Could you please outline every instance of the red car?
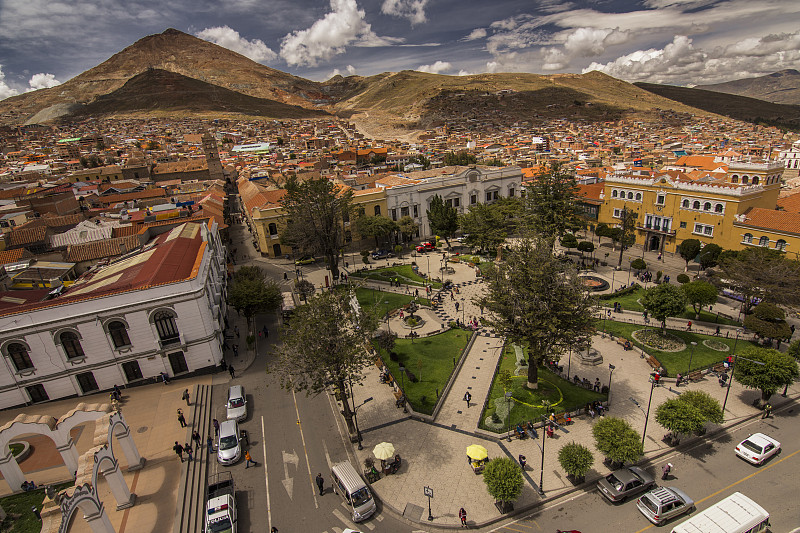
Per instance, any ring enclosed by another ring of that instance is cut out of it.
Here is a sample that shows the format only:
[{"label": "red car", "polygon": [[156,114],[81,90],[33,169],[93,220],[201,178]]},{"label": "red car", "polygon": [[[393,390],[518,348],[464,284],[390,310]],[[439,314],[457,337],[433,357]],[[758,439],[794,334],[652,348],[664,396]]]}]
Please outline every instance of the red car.
[{"label": "red car", "polygon": [[435,246],[433,243],[429,242],[424,242],[422,243],[416,247],[416,251],[420,253],[422,253],[435,250]]}]

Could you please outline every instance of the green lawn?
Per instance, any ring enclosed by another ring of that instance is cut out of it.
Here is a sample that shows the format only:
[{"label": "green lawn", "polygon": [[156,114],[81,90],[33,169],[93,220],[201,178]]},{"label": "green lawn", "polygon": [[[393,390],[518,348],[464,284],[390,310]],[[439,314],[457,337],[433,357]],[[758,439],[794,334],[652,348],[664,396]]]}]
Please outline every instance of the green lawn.
[{"label": "green lawn", "polygon": [[[348,275],[351,277],[356,277],[388,282],[396,278],[402,284],[417,286],[424,286],[427,282],[426,278],[419,275],[414,272],[411,265],[400,265],[398,266],[388,267],[364,271],[355,271]],[[432,288],[441,288],[442,284],[438,282],[431,282]]]},{"label": "green lawn", "polygon": [[[518,423],[529,421],[537,422],[547,412],[542,404],[543,400],[550,402],[552,409],[557,413],[579,409],[587,403],[598,400],[605,401],[608,396],[575,385],[559,377],[543,367],[539,368],[539,389],[534,391],[526,388],[527,375],[514,376],[512,392],[512,406],[510,414],[510,427],[514,427]],[[486,418],[491,416],[496,410],[494,399],[504,397],[505,391],[496,374],[489,396],[489,400],[481,417],[480,427],[489,431],[502,432],[507,431],[509,421],[502,417],[504,427],[499,430],[484,425]],[[516,362],[515,352],[512,345],[508,345],[504,351],[498,372],[504,370],[508,370],[514,373]]]},{"label": "green lawn", "polygon": [[[437,401],[437,392],[441,394],[455,367],[453,361],[457,363],[471,336],[471,332],[456,328],[436,335],[417,339],[413,342],[408,339],[398,339],[393,350],[399,355],[399,361],[392,361],[387,353],[379,349],[380,355],[394,377],[405,389],[406,397],[415,411],[431,415]],[[406,376],[401,377],[399,366],[400,362],[419,379],[415,384]]]},{"label": "green lawn", "polygon": [[[35,516],[31,510],[34,506],[41,511],[44,498],[44,487],[33,491],[20,493],[8,496],[4,498],[0,499],[0,505],[5,511],[7,515],[6,519],[0,525],[0,530],[6,533],[40,533],[42,526],[41,521]],[[54,486],[58,492],[74,484],[70,482]]]},{"label": "green lawn", "polygon": [[460,262],[470,262],[477,265],[478,268],[483,272],[489,265],[493,265],[495,263],[487,257],[478,255],[463,254],[456,257],[460,258]]},{"label": "green lawn", "polygon": [[[614,302],[619,302],[622,306],[624,310],[643,312],[645,308],[637,301],[643,296],[644,288],[642,288],[620,297],[607,300],[600,300],[601,305],[613,308]],[[703,309],[698,320],[704,322],[735,326],[740,325],[740,323],[724,317],[718,317],[716,313]],[[695,314],[694,310],[691,306],[687,306],[686,311],[679,317],[695,321]]]},{"label": "green lawn", "polygon": [[[691,371],[710,367],[716,363],[723,361],[726,357],[733,354],[734,343],[736,345],[736,351],[740,351],[744,347],[753,344],[748,340],[738,338],[738,344],[735,338],[718,337],[679,330],[667,330],[668,333],[682,339],[686,345],[685,350],[678,352],[667,352],[648,347],[636,341],[632,335],[633,331],[640,330],[645,326],[606,320],[605,332],[626,338],[650,355],[656,358],[666,370],[668,376],[675,377],[677,373],[686,374],[688,368],[691,351],[690,341],[698,342],[691,357]],[[729,346],[729,352],[717,351],[707,347],[702,342],[708,339],[712,339],[723,343]],[[598,330],[602,327],[598,321]],[[658,329],[651,326],[649,329]]]},{"label": "green lawn", "polygon": [[[375,308],[379,311],[378,317],[385,317],[387,312],[400,308],[414,300],[413,295],[400,294],[364,288],[358,288],[356,291],[356,296],[361,307],[365,310]],[[420,305],[430,306],[430,300],[423,297],[416,299]]]}]

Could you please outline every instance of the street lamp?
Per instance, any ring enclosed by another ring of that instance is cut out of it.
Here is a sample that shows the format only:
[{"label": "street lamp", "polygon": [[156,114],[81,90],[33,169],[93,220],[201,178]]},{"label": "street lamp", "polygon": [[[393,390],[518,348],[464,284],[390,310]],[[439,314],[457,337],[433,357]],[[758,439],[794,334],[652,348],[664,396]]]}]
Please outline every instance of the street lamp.
[{"label": "street lamp", "polygon": [[608,394],[607,401],[608,405],[607,409],[610,409],[611,387],[611,383],[613,371],[615,368],[614,364],[609,364],[609,371],[610,369],[609,376]]},{"label": "street lamp", "polygon": [[511,442],[511,415],[510,417],[511,411],[511,403],[513,392],[509,391],[505,393],[505,397],[507,401],[508,409],[508,442]]},{"label": "street lamp", "polygon": [[697,342],[693,341],[690,342],[691,346],[690,356],[689,365],[687,371],[687,376],[688,376],[691,370],[691,363],[692,363],[694,347],[697,345]]},{"label": "street lamp", "polygon": [[[357,437],[358,443],[358,450],[363,450],[362,439],[358,424],[357,417],[357,410],[365,404],[373,400],[373,397],[368,397],[358,406],[354,408],[354,420],[356,428]],[[351,385],[351,396],[352,394],[352,383]]]},{"label": "street lamp", "polygon": [[726,393],[722,407],[723,417],[731,385],[735,371],[736,352],[736,348],[738,341],[739,336],[742,332],[743,329],[737,328],[736,335],[733,352],[733,358],[731,376],[728,382]]},{"label": "street lamp", "polygon": [[651,387],[645,421],[642,438],[642,454],[644,450],[645,439],[647,427],[649,419],[649,416],[652,399],[653,391],[656,384],[656,380],[651,377]]},{"label": "street lamp", "polygon": [[[399,366],[399,370],[401,377],[401,388],[403,404],[403,412],[408,413],[406,405],[406,401],[404,385],[404,376],[406,368],[401,364]],[[414,333],[412,330],[412,334]],[[413,336],[412,341],[413,343]]]},{"label": "street lamp", "polygon": [[545,494],[543,488],[543,476],[545,453],[545,444],[547,436],[546,426],[550,423],[546,416],[542,415],[543,422],[544,424],[542,428],[543,436],[541,450],[541,459],[540,480],[538,494],[543,498]]}]

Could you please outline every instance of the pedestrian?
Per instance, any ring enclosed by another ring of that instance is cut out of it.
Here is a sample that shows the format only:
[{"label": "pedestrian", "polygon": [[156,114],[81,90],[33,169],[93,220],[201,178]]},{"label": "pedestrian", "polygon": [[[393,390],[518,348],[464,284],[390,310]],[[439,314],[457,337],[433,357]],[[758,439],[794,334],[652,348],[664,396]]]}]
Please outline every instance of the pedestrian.
[{"label": "pedestrian", "polygon": [[320,496],[323,495],[324,491],[324,479],[321,473],[318,473],[318,474],[315,479],[316,483],[318,487]]},{"label": "pedestrian", "polygon": [[460,305],[459,302],[455,302],[455,307],[457,313],[459,310]]},{"label": "pedestrian", "polygon": [[177,418],[182,428],[188,427],[184,416],[180,408],[177,411]]},{"label": "pedestrian", "polygon": [[459,519],[460,517],[462,527],[466,527],[467,525],[467,521],[466,523],[467,518],[467,514],[464,508],[459,509]]},{"label": "pedestrian", "polygon": [[660,261],[662,260],[662,253],[659,253],[658,256],[657,260]]},{"label": "pedestrian", "polygon": [[198,431],[194,430],[191,437],[195,445],[195,449],[199,450],[199,449],[201,445],[201,437]]},{"label": "pedestrian", "polygon": [[163,384],[166,385],[169,383],[169,378],[167,373],[166,372],[162,372],[160,373]]},{"label": "pedestrian", "polygon": [[686,330],[691,332],[692,322],[691,320],[687,322],[687,326]]},{"label": "pedestrian", "polygon": [[676,388],[679,387],[683,378],[681,374],[679,372],[676,377]]},{"label": "pedestrian", "polygon": [[[230,364],[228,368],[231,378],[235,378],[235,371],[233,366],[231,365]],[[238,352],[238,347],[237,350]]]},{"label": "pedestrian", "polygon": [[463,399],[467,404],[468,409],[470,406],[470,402],[472,397],[470,392],[468,391],[466,391]]},{"label": "pedestrian", "polygon": [[186,401],[187,406],[190,406],[191,405],[190,401],[190,397],[188,389],[184,389],[182,396],[182,399]]},{"label": "pedestrian", "polygon": [[235,357],[238,357],[238,351],[239,353],[238,344],[233,344],[232,349],[233,347],[233,352]]},{"label": "pedestrian", "polygon": [[213,437],[209,434],[207,438],[207,443],[208,451],[209,455],[212,455],[214,450],[213,441]]},{"label": "pedestrian", "polygon": [[187,455],[187,459],[190,463],[193,459],[193,453],[191,445],[189,443],[185,443],[183,447],[183,448]]},{"label": "pedestrian", "polygon": [[662,480],[666,480],[668,477],[670,473],[673,466],[671,463],[667,463],[662,469]]},{"label": "pedestrian", "polygon": [[266,325],[263,328],[263,333],[265,338],[267,338],[269,334],[269,331]]},{"label": "pedestrian", "polygon": [[183,453],[184,449],[183,448],[179,443],[180,442],[176,441],[173,447],[173,449],[178,457],[180,458],[181,462],[183,462]]},{"label": "pedestrian", "polygon": [[257,466],[257,464],[252,458],[248,450],[245,453],[246,464],[246,468],[249,468],[250,463],[254,464],[253,465],[253,466]]},{"label": "pedestrian", "polygon": [[240,336],[240,332],[238,326],[239,325],[235,325],[234,327],[234,331],[237,338],[241,337]]},{"label": "pedestrian", "polygon": [[278,529],[276,527],[272,527],[270,531],[270,533],[278,533]]},{"label": "pedestrian", "polygon": [[595,392],[599,392],[601,387],[601,384],[599,378],[596,378],[593,388]]},{"label": "pedestrian", "polygon": [[480,312],[482,316],[484,311],[484,306],[482,305],[480,305]]},{"label": "pedestrian", "polygon": [[718,326],[720,325],[716,326],[715,336],[720,336],[720,326]]},{"label": "pedestrian", "polygon": [[113,388],[116,396],[117,400],[120,400],[121,398],[121,391],[118,385],[114,384]]},{"label": "pedestrian", "polygon": [[790,327],[790,329],[791,333],[790,338],[792,337],[795,331],[795,326],[793,323]]},{"label": "pedestrian", "polygon": [[215,436],[217,436],[219,435],[220,425],[217,419],[215,417],[212,421],[212,424],[214,428],[215,432]]},{"label": "pedestrian", "polygon": [[762,420],[763,419],[772,417],[771,413],[772,409],[772,407],[769,403],[765,403],[763,410],[764,409],[762,416]]},{"label": "pedestrian", "polygon": [[519,463],[523,471],[525,470],[526,464],[526,458],[524,455],[520,454],[518,457]]}]

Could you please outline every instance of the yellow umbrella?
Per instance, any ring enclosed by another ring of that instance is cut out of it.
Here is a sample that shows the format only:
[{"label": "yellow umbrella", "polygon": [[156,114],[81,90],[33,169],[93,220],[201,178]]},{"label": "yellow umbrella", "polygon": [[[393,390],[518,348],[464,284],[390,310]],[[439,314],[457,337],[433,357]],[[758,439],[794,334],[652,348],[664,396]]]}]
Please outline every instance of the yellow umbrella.
[{"label": "yellow umbrella", "polygon": [[488,458],[488,452],[485,447],[478,445],[474,444],[467,447],[466,452],[468,457],[474,460],[483,460]]},{"label": "yellow umbrella", "polygon": [[395,451],[395,447],[390,443],[386,442],[382,442],[377,445],[373,448],[373,453],[376,458],[380,460],[387,460],[394,457]]}]

